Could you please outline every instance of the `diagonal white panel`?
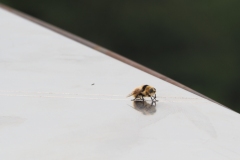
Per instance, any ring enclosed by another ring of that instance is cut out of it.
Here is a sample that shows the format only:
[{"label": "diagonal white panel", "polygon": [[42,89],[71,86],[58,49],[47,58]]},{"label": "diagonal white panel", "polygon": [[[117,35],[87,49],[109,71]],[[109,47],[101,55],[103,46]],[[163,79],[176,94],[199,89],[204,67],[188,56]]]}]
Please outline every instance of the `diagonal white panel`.
[{"label": "diagonal white panel", "polygon": [[[202,98],[137,69],[63,36],[15,15],[3,9],[0,9],[0,104],[0,159],[15,160],[42,160],[65,159],[71,160],[80,159],[92,160],[133,159],[185,159],[218,159],[240,159],[240,118],[239,114]],[[156,88],[159,102],[155,106],[150,104],[133,103],[126,97],[134,88],[143,84],[150,84]]]}]

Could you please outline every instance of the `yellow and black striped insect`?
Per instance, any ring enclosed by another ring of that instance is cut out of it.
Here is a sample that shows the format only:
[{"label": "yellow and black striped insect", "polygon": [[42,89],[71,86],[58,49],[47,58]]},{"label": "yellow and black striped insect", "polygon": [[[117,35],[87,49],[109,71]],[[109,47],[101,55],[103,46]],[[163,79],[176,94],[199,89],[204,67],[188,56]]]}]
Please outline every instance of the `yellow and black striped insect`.
[{"label": "yellow and black striped insect", "polygon": [[134,89],[127,97],[133,96],[135,98],[131,101],[141,100],[144,101],[144,97],[150,97],[152,101],[157,101],[156,98],[156,89],[154,87],[147,85],[143,85],[141,86],[140,86]]}]

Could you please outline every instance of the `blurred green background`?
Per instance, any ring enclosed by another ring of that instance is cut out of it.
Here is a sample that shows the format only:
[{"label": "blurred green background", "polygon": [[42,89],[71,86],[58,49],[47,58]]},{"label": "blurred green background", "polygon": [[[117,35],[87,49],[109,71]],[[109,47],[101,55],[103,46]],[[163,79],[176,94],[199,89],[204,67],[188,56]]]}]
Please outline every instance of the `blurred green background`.
[{"label": "blurred green background", "polygon": [[239,72],[240,68],[240,0],[204,0],[200,1],[180,0],[108,0],[8,0],[0,0],[0,2],[28,14],[54,25],[120,54],[161,73],[239,112],[240,112],[240,76]]}]

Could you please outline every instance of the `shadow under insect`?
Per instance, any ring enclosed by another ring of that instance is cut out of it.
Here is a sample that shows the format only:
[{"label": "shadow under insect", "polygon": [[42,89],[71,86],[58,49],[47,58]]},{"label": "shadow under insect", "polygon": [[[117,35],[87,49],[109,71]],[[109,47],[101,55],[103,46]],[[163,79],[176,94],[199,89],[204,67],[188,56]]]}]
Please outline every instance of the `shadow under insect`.
[{"label": "shadow under insect", "polygon": [[156,113],[156,102],[154,101],[150,102],[152,103],[148,103],[145,101],[133,101],[133,108],[138,111],[141,112],[142,112],[143,115],[152,115]]}]

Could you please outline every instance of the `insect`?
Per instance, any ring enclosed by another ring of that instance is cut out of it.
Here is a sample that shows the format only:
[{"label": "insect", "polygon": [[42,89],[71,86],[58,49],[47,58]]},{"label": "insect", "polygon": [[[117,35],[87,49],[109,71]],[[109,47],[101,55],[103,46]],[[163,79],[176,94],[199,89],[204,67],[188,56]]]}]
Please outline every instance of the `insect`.
[{"label": "insect", "polygon": [[127,97],[133,96],[135,98],[131,101],[135,101],[135,100],[139,99],[143,101],[144,101],[144,97],[150,97],[152,101],[157,101],[156,98],[156,89],[154,87],[147,85],[144,85],[140,86],[134,89]]}]

